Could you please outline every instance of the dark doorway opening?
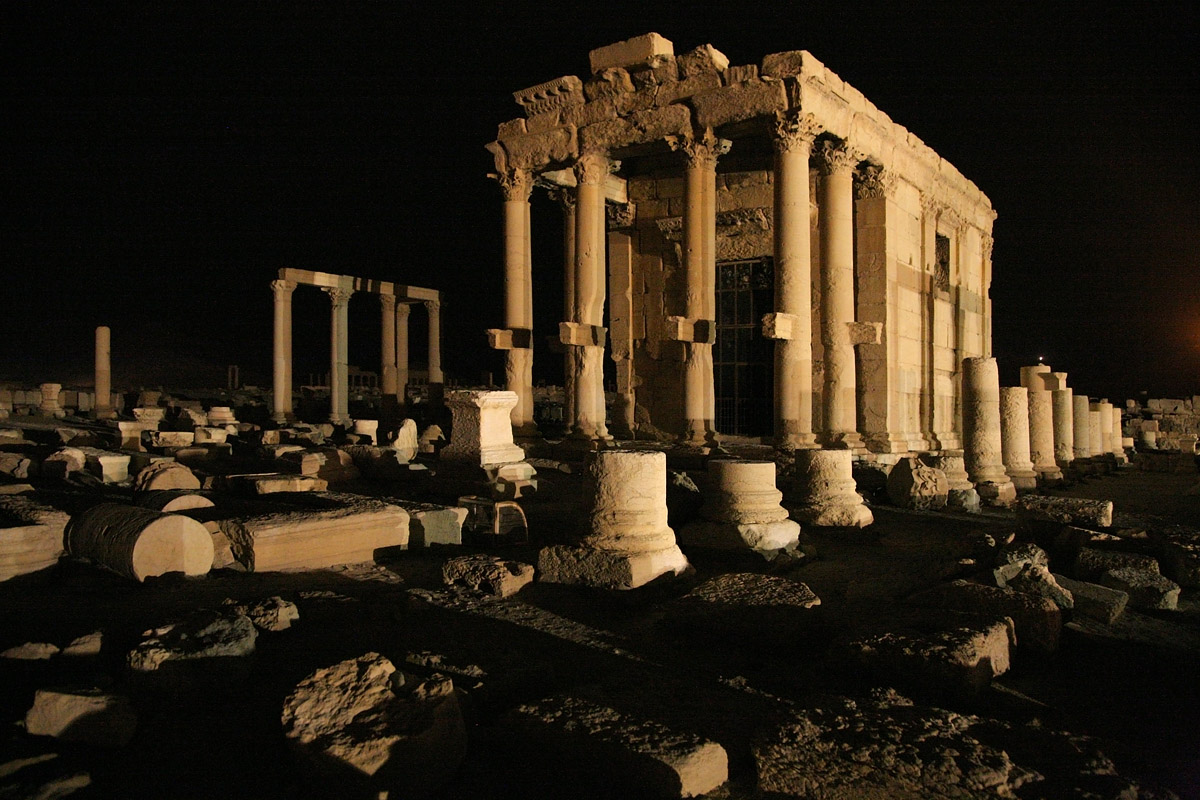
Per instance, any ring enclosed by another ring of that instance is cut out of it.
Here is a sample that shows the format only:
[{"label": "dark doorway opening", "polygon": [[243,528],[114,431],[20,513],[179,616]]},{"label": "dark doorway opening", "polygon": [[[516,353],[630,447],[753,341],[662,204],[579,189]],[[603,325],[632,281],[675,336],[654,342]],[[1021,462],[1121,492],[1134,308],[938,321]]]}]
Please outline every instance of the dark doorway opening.
[{"label": "dark doorway opening", "polygon": [[774,351],[773,342],[762,335],[762,317],[774,310],[774,266],[771,258],[717,263],[717,292],[716,345],[714,349],[714,374],[716,401],[716,427],[718,432],[746,436],[770,436],[773,428],[773,373]]}]

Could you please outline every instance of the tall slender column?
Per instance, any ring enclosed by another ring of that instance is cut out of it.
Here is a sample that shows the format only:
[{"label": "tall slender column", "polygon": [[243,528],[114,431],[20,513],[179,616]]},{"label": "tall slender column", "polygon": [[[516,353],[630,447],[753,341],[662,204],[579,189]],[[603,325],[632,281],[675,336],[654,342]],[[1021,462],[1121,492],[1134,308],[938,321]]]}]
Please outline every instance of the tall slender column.
[{"label": "tall slender column", "polygon": [[444,381],[441,365],[440,310],[440,299],[423,301],[427,311],[428,321],[428,361],[429,383],[431,387],[441,387]]},{"label": "tall slender column", "polygon": [[811,254],[809,159],[813,142],[820,129],[811,114],[778,116],[774,131],[774,214],[775,312],[764,318],[764,335],[775,340],[774,388],[775,434],[777,447],[787,450],[816,447],[812,424],[813,384],[812,375]]},{"label": "tall slender column", "polygon": [[538,433],[533,417],[532,368],[533,364],[532,313],[532,291],[529,199],[533,184],[530,170],[515,169],[498,176],[504,199],[504,249],[505,325],[508,332],[493,341],[506,352],[506,388],[516,394],[518,399],[511,411],[512,426],[515,436],[528,438]]},{"label": "tall slender column", "polygon": [[1001,430],[1000,393],[997,364],[995,358],[969,357],[962,361],[963,401],[963,427],[965,464],[970,480],[975,483],[980,497],[993,505],[1008,505],[1016,498],[1015,488],[1004,469]]},{"label": "tall slender column", "polygon": [[395,348],[396,342],[395,319],[396,299],[394,295],[380,294],[381,312],[381,368],[382,384],[381,391],[384,396],[395,396],[397,391],[396,380],[396,357]]},{"label": "tall slender column", "polygon": [[330,422],[336,425],[347,425],[350,421],[348,410],[348,304],[353,290],[342,288],[322,287],[331,299],[331,338],[330,407]]},{"label": "tall slender column", "polygon": [[[563,208],[564,298],[563,320],[574,320],[575,292],[575,268],[576,204],[574,192],[566,186],[555,192]],[[564,359],[564,419],[569,429],[575,418],[575,379],[577,372],[576,362],[578,354],[574,348],[565,346]]]},{"label": "tall slender column", "polygon": [[106,326],[98,326],[95,331],[94,373],[95,377],[95,398],[92,415],[97,419],[106,419],[114,416],[111,400],[111,335],[110,328]]},{"label": "tall slender column", "polygon": [[604,221],[604,183],[610,171],[610,162],[606,154],[586,153],[579,158],[574,167],[577,184],[575,221],[574,302],[570,320],[560,325],[560,339],[572,350],[571,361],[575,373],[572,430],[572,437],[594,442],[612,439],[607,432],[603,380],[603,357],[606,331],[602,324],[605,294]]},{"label": "tall slender column", "polygon": [[395,319],[394,323],[395,343],[394,347],[396,382],[396,389],[399,403],[403,405],[407,400],[407,387],[409,380],[409,330],[410,306],[407,302],[397,302],[395,308]]},{"label": "tall slender column", "polygon": [[276,280],[271,283],[274,303],[273,352],[273,420],[278,423],[284,423],[293,418],[292,392],[292,314],[291,298],[297,285],[294,281]]},{"label": "tall slender column", "polygon": [[820,274],[821,336],[824,349],[823,420],[821,439],[823,444],[843,443],[854,449],[862,448],[862,440],[857,431],[855,357],[849,326],[855,321],[854,295],[853,169],[861,157],[843,143],[827,141],[820,148],[823,179],[820,184],[820,227],[821,269]]},{"label": "tall slender column", "polygon": [[685,424],[682,442],[694,446],[714,446],[718,439],[715,427],[715,394],[712,351],[715,340],[715,230],[716,164],[718,157],[728,151],[730,143],[715,137],[710,129],[698,137],[671,137],[668,144],[686,154],[684,210],[683,215],[683,264],[686,280],[684,329],[677,334],[683,340],[685,351],[683,393],[682,399]]}]

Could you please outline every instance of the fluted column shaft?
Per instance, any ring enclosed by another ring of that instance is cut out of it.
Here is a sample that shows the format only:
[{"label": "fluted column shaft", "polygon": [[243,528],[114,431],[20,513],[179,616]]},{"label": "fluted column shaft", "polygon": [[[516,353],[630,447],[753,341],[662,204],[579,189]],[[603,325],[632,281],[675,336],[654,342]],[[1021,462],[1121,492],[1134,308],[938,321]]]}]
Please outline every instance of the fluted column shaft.
[{"label": "fluted column shaft", "polygon": [[855,358],[850,335],[850,324],[855,320],[854,301],[853,169],[859,159],[855,153],[842,144],[824,142],[821,148],[823,180],[820,185],[820,228],[821,264],[820,283],[821,337],[824,350],[823,413],[822,439],[825,444],[844,442],[852,447],[862,447],[862,441],[856,430],[856,391]]},{"label": "fluted column shaft", "polygon": [[273,420],[279,423],[287,422],[293,415],[292,393],[292,294],[297,285],[294,281],[276,280],[271,283],[273,294]]},{"label": "fluted column shaft", "polygon": [[323,290],[331,297],[331,326],[330,415],[329,422],[338,425],[347,425],[350,421],[348,410],[348,302],[353,293],[350,289],[325,287]]},{"label": "fluted column shaft", "polygon": [[774,398],[776,444],[782,449],[814,448],[811,292],[811,245],[809,163],[813,140],[820,130],[810,114],[777,118],[774,139],[774,209],[775,323],[766,325],[765,334],[775,339]]}]

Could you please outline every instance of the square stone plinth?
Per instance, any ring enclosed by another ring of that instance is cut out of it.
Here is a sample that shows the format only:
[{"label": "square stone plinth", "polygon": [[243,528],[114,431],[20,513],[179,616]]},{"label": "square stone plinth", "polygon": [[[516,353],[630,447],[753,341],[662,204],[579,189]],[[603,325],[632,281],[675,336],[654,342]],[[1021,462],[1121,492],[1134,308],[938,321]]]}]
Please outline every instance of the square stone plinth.
[{"label": "square stone plinth", "polygon": [[678,576],[690,569],[689,563],[677,546],[647,552],[629,553],[560,545],[545,547],[539,553],[538,562],[539,582],[578,584],[607,589],[631,589],[639,587],[667,574]]}]

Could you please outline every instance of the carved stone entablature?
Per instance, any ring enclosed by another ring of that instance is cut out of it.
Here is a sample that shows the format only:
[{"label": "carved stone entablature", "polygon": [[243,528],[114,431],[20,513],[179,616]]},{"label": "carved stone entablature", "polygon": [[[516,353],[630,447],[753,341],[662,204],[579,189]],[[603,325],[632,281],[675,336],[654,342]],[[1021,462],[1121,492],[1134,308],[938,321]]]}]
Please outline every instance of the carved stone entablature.
[{"label": "carved stone entablature", "polygon": [[892,196],[896,187],[896,178],[895,174],[878,165],[867,163],[859,168],[856,185],[856,195],[858,199],[882,199]]},{"label": "carved stone entablature", "polygon": [[559,185],[548,182],[539,182],[536,184],[545,188],[550,199],[560,204],[566,210],[574,210],[576,202],[576,197],[574,188]]},{"label": "carved stone entablature", "polygon": [[778,152],[792,152],[801,147],[810,150],[815,139],[823,130],[812,114],[803,112],[791,111],[777,114],[773,126],[773,144]]},{"label": "carved stone entablature", "polygon": [[656,224],[663,237],[668,241],[681,241],[682,237],[683,225],[682,217],[671,217],[656,220]]},{"label": "carved stone entablature", "polygon": [[601,153],[588,152],[581,154],[573,166],[574,173],[578,185],[602,185],[612,171],[612,163],[608,157]]},{"label": "carved stone entablature", "polygon": [[[737,236],[746,234],[767,232],[772,229],[772,213],[770,208],[757,207],[736,209],[717,213],[715,221],[718,235],[722,237]],[[683,217],[670,217],[656,220],[655,224],[666,241],[681,241],[683,232]]]},{"label": "carved stone entablature", "polygon": [[533,177],[530,170],[522,169],[513,169],[492,176],[497,180],[506,201],[528,201],[533,187]]},{"label": "carved stone entablature", "polygon": [[624,94],[632,93],[634,89],[629,72],[622,68],[610,68],[602,71],[596,75],[584,85],[584,95],[589,102]]},{"label": "carved stone entablature", "polygon": [[520,91],[514,92],[513,96],[517,103],[523,107],[527,117],[570,106],[584,104],[583,83],[577,76],[567,75]]},{"label": "carved stone entablature", "polygon": [[982,249],[985,260],[989,261],[992,259],[994,240],[990,234],[981,233]]},{"label": "carved stone entablature", "polygon": [[826,139],[818,144],[814,151],[822,175],[828,175],[853,170],[863,158],[862,153],[841,141]]},{"label": "carved stone entablature", "polygon": [[711,129],[705,129],[700,136],[666,136],[666,141],[672,150],[683,152],[687,159],[689,167],[698,167],[715,170],[717,159],[729,152],[733,143],[728,140],[717,138]]},{"label": "carved stone entablature", "polygon": [[608,203],[605,207],[608,230],[619,230],[633,228],[636,216],[636,205],[632,203]]}]

